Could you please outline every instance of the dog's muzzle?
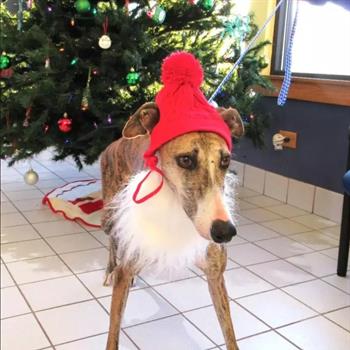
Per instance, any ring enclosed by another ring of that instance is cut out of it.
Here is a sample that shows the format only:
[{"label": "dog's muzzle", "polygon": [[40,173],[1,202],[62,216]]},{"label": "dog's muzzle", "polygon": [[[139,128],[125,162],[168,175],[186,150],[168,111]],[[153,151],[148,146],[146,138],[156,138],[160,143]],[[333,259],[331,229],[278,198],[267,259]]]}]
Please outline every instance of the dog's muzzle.
[{"label": "dog's muzzle", "polygon": [[232,237],[236,235],[237,232],[235,227],[230,221],[216,220],[212,223],[210,234],[214,242],[219,243],[223,243],[231,241]]}]

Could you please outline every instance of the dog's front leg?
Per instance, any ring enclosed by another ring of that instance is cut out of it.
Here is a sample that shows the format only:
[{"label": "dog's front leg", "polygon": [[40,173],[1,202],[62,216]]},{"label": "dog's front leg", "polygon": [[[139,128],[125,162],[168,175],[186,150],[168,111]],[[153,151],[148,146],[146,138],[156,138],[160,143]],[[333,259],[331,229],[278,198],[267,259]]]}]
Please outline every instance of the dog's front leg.
[{"label": "dog's front leg", "polygon": [[119,336],[122,318],[128,296],[130,286],[131,286],[135,273],[133,269],[129,267],[117,266],[114,272],[114,281],[112,297],[110,312],[110,324],[108,337],[106,350],[118,350],[119,346]]},{"label": "dog's front leg", "polygon": [[115,240],[113,236],[109,236],[109,256],[107,265],[105,273],[105,279],[103,285],[105,286],[109,286],[113,285],[114,274],[116,270],[117,262],[117,258],[116,254],[117,250],[117,246],[115,242]]},{"label": "dog's front leg", "polygon": [[199,262],[197,266],[204,271],[207,277],[209,290],[214,306],[226,343],[227,350],[238,350],[238,348],[231,318],[229,301],[224,279],[223,274],[225,270],[227,261],[227,253],[225,247],[215,244],[210,244],[208,248],[207,255],[205,261]]}]

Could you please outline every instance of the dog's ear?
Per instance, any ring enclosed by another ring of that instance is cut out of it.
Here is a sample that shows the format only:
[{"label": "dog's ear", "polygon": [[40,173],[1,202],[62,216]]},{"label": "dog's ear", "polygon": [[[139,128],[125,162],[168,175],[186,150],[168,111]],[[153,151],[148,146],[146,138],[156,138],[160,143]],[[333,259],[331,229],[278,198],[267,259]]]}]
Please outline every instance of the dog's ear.
[{"label": "dog's ear", "polygon": [[244,135],[245,131],[244,124],[239,113],[236,109],[232,108],[228,108],[218,107],[217,110],[229,128],[233,137],[235,138],[239,138]]},{"label": "dog's ear", "polygon": [[157,106],[154,102],[150,102],[142,105],[129,119],[123,129],[122,134],[123,137],[129,139],[135,138],[150,133],[159,120],[159,111]]}]

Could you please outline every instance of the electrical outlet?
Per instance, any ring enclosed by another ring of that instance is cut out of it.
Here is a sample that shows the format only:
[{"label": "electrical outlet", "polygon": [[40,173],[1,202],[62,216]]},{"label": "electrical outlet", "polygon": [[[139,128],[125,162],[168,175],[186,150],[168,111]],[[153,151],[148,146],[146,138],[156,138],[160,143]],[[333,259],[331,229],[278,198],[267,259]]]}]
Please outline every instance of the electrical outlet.
[{"label": "electrical outlet", "polygon": [[295,132],[283,130],[280,130],[279,133],[286,137],[286,139],[283,144],[283,147],[286,148],[296,149],[297,145],[297,133]]}]

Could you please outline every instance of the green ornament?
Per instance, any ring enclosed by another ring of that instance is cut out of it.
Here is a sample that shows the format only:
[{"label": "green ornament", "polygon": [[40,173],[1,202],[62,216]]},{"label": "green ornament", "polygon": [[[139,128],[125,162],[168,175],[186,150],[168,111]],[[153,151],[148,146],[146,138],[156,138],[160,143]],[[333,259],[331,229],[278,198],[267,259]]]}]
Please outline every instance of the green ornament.
[{"label": "green ornament", "polygon": [[215,0],[201,0],[198,2],[198,6],[204,10],[207,11],[211,11],[213,9],[215,2]]},{"label": "green ornament", "polygon": [[6,69],[10,67],[11,63],[9,56],[4,52],[0,55],[0,69]]},{"label": "green ornament", "polygon": [[140,75],[139,73],[134,71],[135,70],[132,70],[127,74],[126,79],[129,86],[133,86],[137,85],[140,79]]},{"label": "green ornament", "polygon": [[91,7],[90,2],[87,0],[77,0],[74,5],[77,11],[77,12],[81,13],[85,13],[90,11]]},{"label": "green ornament", "polygon": [[157,5],[147,13],[150,18],[156,23],[158,24],[162,24],[165,20],[166,16],[166,12],[162,7]]}]

